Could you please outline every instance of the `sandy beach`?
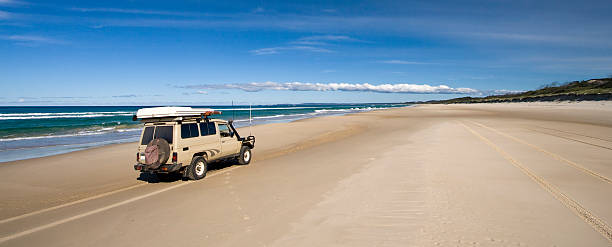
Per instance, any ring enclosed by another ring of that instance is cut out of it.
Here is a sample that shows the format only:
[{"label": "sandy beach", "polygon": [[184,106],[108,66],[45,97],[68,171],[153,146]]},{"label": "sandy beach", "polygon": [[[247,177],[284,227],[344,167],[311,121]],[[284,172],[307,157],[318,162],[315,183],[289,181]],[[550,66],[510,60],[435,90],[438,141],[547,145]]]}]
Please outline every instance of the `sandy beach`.
[{"label": "sandy beach", "polygon": [[[254,126],[251,132],[258,138],[251,165],[214,164],[206,179],[198,181],[169,180],[161,181],[134,171],[136,143],[112,145],[48,157],[0,163],[0,246],[378,246],[612,246],[612,102],[557,103],[553,102],[456,105],[424,105]],[[248,133],[248,127],[239,132]]]}]

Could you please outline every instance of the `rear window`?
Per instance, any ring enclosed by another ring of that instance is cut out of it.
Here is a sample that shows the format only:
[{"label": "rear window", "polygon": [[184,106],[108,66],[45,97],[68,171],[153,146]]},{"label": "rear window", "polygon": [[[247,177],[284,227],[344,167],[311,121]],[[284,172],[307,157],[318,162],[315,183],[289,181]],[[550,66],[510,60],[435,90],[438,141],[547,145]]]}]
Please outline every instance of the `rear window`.
[{"label": "rear window", "polygon": [[154,127],[146,127],[144,130],[142,137],[141,145],[147,145],[153,138]]},{"label": "rear window", "polygon": [[200,127],[201,135],[204,136],[208,135],[212,135],[216,134],[216,130],[214,122],[210,122],[206,123],[207,122],[202,122],[201,124],[200,122]]},{"label": "rear window", "polygon": [[160,138],[161,138],[165,139],[168,143],[172,143],[173,135],[173,126],[156,126],[154,137],[155,139]]},{"label": "rear window", "polygon": [[185,139],[199,136],[198,131],[198,127],[196,123],[192,123],[190,124],[182,124],[181,127],[181,138]]}]

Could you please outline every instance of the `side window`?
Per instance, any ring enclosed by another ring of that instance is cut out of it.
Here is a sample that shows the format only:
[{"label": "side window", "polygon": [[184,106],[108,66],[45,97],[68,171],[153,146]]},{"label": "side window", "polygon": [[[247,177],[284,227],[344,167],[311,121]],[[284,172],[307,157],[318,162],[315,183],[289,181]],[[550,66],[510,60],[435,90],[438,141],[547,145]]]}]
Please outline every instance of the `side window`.
[{"label": "side window", "polygon": [[202,122],[201,124],[200,122],[200,127],[201,135],[204,136],[208,135],[212,135],[216,134],[216,131],[214,122],[210,122],[206,123],[207,122]]},{"label": "side window", "polygon": [[189,123],[191,124],[182,124],[181,127],[181,138],[185,139],[188,138],[196,137],[200,134],[198,132],[198,128],[197,124],[193,123]]},{"label": "side window", "polygon": [[191,137],[198,137],[199,135],[198,127],[197,124],[193,123],[195,124],[190,124],[190,129]]},{"label": "side window", "polygon": [[189,125],[187,124],[182,124],[181,127],[181,138],[185,139],[186,138],[190,138],[191,134],[190,133]]},{"label": "side window", "polygon": [[208,134],[211,135],[215,135],[216,133],[216,127],[214,122],[209,122],[208,125]]},{"label": "side window", "polygon": [[144,131],[142,135],[142,138],[141,145],[146,145],[153,139],[154,127],[145,127]]},{"label": "side window", "polygon": [[228,124],[220,124],[218,125],[219,127],[219,132],[222,137],[229,137],[230,135],[230,131],[227,125]]},{"label": "side window", "polygon": [[166,140],[167,142],[171,144],[172,143],[173,135],[173,126],[157,126],[155,129],[154,139],[155,138],[162,138]]}]

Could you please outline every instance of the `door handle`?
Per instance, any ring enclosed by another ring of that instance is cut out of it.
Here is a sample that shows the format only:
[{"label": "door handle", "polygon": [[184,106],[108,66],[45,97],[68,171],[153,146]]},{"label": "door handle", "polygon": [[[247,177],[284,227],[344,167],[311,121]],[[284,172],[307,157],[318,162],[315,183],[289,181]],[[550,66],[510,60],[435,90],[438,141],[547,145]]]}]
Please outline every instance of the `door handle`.
[{"label": "door handle", "polygon": [[189,147],[185,147],[184,146],[183,151],[188,151],[189,149]]}]

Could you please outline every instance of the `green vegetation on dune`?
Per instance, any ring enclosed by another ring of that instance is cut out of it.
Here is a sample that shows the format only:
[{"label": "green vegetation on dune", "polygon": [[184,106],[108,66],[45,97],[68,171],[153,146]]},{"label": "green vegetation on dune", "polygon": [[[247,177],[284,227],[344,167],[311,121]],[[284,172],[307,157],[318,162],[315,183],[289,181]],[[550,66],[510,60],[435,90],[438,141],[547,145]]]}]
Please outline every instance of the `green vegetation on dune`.
[{"label": "green vegetation on dune", "polygon": [[562,101],[567,100],[571,101],[592,100],[612,100],[612,78],[604,78],[600,79],[594,79],[582,81],[576,81],[565,83],[561,85],[554,84],[548,85],[540,89],[518,93],[501,95],[494,95],[483,97],[464,97],[444,100],[421,102],[408,102],[411,103],[448,104],[459,103],[488,103],[511,102],[523,102],[546,101]]}]

